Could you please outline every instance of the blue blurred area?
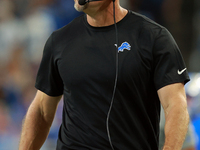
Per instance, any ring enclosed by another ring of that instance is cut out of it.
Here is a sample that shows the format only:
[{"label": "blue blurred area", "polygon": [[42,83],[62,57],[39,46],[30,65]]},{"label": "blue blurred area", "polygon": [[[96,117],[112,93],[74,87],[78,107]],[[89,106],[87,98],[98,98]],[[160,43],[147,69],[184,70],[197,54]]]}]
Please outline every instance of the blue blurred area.
[{"label": "blue blurred area", "polygon": [[196,136],[196,143],[197,141],[196,148],[198,150],[200,150],[200,115],[199,117],[193,120],[192,121],[193,124],[195,128]]},{"label": "blue blurred area", "polygon": [[80,15],[80,12],[75,11],[74,8],[74,1],[70,0],[59,0],[61,1],[57,1],[56,5],[54,5],[51,7],[53,11],[52,12],[53,15],[56,23],[56,28],[60,28],[67,24],[71,21],[76,17]]},{"label": "blue blurred area", "polygon": [[186,91],[188,105],[188,109],[190,116],[191,121],[194,126],[195,133],[194,137],[195,135],[196,146],[197,150],[200,150],[200,140],[199,142],[200,134],[200,72],[196,73],[190,73],[189,75],[191,79],[192,80],[188,83],[187,83],[185,87]]},{"label": "blue blurred area", "polygon": [[[10,150],[17,149],[20,136],[22,121],[31,102],[35,96],[36,90],[34,87],[36,74],[41,60],[44,45],[47,39],[53,31],[66,25],[76,17],[82,14],[74,10],[74,0],[42,0],[38,1],[32,0],[20,0],[16,1],[12,0],[0,0],[0,150]],[[200,21],[200,12],[199,1],[192,0],[189,2],[185,0],[177,0],[176,2],[172,0],[121,0],[120,2],[124,7],[141,13],[147,16],[168,28],[175,38],[180,47],[187,65],[190,72],[200,72],[200,46],[200,33],[199,29]],[[196,133],[196,138],[198,150],[200,150],[200,145],[198,141],[200,136],[200,93],[200,79],[198,73],[191,73],[190,75],[192,79],[191,82],[186,85],[186,89],[188,98],[188,107],[190,111],[191,120],[195,127]],[[55,147],[59,128],[62,118],[62,101],[61,101],[58,108],[49,136],[41,150],[55,150]],[[183,9],[186,5],[191,7],[188,9]],[[189,39],[184,39],[183,37],[187,37]]]}]

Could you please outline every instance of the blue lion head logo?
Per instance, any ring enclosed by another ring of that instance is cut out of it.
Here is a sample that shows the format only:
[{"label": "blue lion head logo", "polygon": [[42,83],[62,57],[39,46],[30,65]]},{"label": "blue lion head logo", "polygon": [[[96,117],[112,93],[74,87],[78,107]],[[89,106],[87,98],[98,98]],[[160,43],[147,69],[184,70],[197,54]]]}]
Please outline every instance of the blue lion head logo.
[{"label": "blue lion head logo", "polygon": [[119,48],[118,46],[118,52],[122,52],[126,49],[127,50],[132,50],[129,48],[131,48],[130,44],[127,42],[123,42]]}]

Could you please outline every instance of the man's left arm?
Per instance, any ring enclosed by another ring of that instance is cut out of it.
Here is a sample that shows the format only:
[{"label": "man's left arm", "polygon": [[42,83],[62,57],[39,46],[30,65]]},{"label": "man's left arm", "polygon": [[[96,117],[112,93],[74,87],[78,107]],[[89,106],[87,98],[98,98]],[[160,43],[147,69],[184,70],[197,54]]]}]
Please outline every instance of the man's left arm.
[{"label": "man's left arm", "polygon": [[183,142],[184,142],[188,127],[189,120],[189,116],[187,108],[187,104],[185,91],[183,83],[174,83],[176,84],[171,84],[164,87],[158,90],[158,95],[162,105],[164,109],[166,122],[165,123],[165,143],[163,149],[164,150],[181,150]]}]

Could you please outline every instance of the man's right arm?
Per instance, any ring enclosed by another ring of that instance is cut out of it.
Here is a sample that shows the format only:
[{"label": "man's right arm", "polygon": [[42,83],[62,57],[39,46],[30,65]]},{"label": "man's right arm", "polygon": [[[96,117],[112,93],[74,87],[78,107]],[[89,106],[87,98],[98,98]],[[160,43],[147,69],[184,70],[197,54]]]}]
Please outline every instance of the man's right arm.
[{"label": "man's right arm", "polygon": [[49,96],[42,92],[38,90],[34,99],[29,108],[25,117],[25,118],[22,129],[20,142],[19,146],[19,150],[38,150],[41,148],[47,137],[56,112],[58,104],[62,96],[54,97]]}]

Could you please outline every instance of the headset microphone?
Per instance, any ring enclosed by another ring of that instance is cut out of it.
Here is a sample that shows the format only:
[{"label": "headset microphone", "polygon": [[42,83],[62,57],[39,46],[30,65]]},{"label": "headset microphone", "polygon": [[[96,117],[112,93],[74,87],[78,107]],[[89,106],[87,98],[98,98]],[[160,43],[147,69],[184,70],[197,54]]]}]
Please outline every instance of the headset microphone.
[{"label": "headset microphone", "polygon": [[[110,105],[107,115],[106,122],[106,126],[108,137],[109,142],[112,150],[114,150],[113,144],[112,144],[110,132],[109,125],[109,121],[111,110],[113,106],[114,100],[116,89],[118,78],[118,65],[119,61],[118,58],[119,60],[118,55],[118,33],[116,21],[115,14],[115,0],[111,0],[113,1],[113,15],[115,28],[116,34],[116,70],[115,81],[113,89],[113,92]],[[103,1],[101,0],[80,0],[78,1],[79,5],[85,5],[87,3],[94,1]]]},{"label": "headset microphone", "polygon": [[87,3],[94,1],[102,1],[100,0],[80,0],[78,1],[79,5],[85,5]]},{"label": "headset microphone", "polygon": [[118,80],[118,65],[119,61],[118,52],[118,43],[119,45],[118,36],[118,31],[116,22],[115,11],[115,0],[111,0],[113,1],[113,15],[115,28],[116,34],[116,68],[115,81],[113,89],[113,92],[110,105],[107,115],[106,122],[106,126],[108,138],[110,145],[112,150],[115,150],[112,142],[110,133],[109,124],[109,120],[111,111],[113,106],[115,94],[116,93],[116,89]]}]

